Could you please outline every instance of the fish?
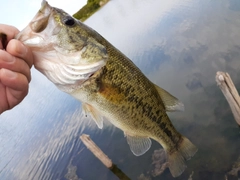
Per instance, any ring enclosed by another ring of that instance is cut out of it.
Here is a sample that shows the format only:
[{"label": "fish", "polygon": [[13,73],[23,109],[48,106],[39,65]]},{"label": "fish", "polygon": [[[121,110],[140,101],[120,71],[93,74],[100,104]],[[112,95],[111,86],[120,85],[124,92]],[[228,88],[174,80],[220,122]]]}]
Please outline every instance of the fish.
[{"label": "fish", "polygon": [[189,139],[179,133],[172,124],[167,114],[167,111],[180,111],[184,109],[184,105],[175,97],[165,90],[150,81],[132,61],[98,33],[90,27],[74,18],[63,10],[50,6],[47,1],[43,0],[42,5],[40,9],[32,20],[16,37],[33,51],[34,59],[34,66],[62,91],[67,93],[82,102],[83,111],[88,115],[90,115],[100,129],[103,129],[103,120],[106,119],[116,127],[123,131],[130,149],[134,155],[139,156],[147,152],[150,148],[153,140],[157,141],[165,150],[168,163],[169,169],[173,177],[181,176],[186,167],[186,161],[193,157],[198,149]]}]

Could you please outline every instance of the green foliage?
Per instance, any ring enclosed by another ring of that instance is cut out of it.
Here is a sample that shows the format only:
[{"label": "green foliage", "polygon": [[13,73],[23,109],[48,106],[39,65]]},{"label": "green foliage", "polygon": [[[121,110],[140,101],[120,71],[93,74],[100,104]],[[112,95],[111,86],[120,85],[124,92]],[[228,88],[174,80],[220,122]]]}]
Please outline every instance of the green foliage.
[{"label": "green foliage", "polygon": [[106,1],[102,0],[88,0],[87,4],[83,7],[76,13],[72,16],[75,17],[77,19],[81,21],[84,21],[99,9],[101,6],[100,7],[101,2],[104,2],[104,4],[109,1],[104,0]]}]

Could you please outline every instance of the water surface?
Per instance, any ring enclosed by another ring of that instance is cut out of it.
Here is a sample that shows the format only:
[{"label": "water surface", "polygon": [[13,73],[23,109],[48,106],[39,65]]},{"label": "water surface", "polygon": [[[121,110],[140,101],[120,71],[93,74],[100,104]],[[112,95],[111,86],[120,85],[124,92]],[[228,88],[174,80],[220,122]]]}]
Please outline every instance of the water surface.
[{"label": "water surface", "polygon": [[[231,170],[233,164],[239,156],[240,142],[240,133],[229,107],[215,81],[215,75],[217,71],[225,71],[230,74],[237,88],[240,88],[240,4],[238,0],[222,0],[218,1],[198,0],[169,1],[165,3],[155,0],[112,0],[103,8],[85,22],[96,30],[131,59],[143,72],[150,80],[165,89],[178,98],[185,104],[185,112],[168,113],[176,129],[190,139],[199,149],[196,155],[187,163],[188,167],[184,173],[176,179],[185,180],[194,172],[192,178],[196,180],[205,179],[224,179],[225,174]],[[24,102],[11,111],[4,113],[0,118],[0,179],[24,179],[73,179],[96,180],[112,180],[119,179],[91,154],[78,137],[83,133],[87,133],[124,173],[131,179],[136,179],[143,173],[147,176],[152,168],[152,155],[155,150],[162,147],[154,141],[152,147],[145,155],[138,157],[134,156],[131,152],[121,130],[115,128],[105,121],[103,130],[98,129],[92,120],[81,116],[81,103],[54,87],[45,77],[33,69],[33,79],[30,86],[30,92]],[[163,174],[153,179],[174,179],[167,169]]]}]

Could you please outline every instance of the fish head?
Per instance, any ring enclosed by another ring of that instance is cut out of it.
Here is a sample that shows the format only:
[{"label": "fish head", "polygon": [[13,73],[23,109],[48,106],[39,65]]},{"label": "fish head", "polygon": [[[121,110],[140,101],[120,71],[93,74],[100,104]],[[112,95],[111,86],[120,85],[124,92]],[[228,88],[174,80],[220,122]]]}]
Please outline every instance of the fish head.
[{"label": "fish head", "polygon": [[57,8],[52,7],[44,0],[40,9],[30,23],[15,37],[22,42],[32,50],[34,57],[34,66],[57,86],[64,91],[68,91],[71,84],[72,85],[80,85],[88,79],[93,74],[105,65],[108,58],[107,50],[103,44],[99,41],[100,35],[95,36],[96,32],[89,27],[74,18],[62,10]]}]

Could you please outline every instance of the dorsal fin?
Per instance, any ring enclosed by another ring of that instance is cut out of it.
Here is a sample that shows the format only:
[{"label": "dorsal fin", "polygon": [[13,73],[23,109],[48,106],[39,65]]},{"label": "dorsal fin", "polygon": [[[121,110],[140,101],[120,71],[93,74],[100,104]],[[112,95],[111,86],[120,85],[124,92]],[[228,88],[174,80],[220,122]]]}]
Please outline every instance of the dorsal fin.
[{"label": "dorsal fin", "polygon": [[154,84],[156,89],[158,92],[164,104],[166,111],[184,111],[184,104],[181,102],[175,97],[165,90]]}]

